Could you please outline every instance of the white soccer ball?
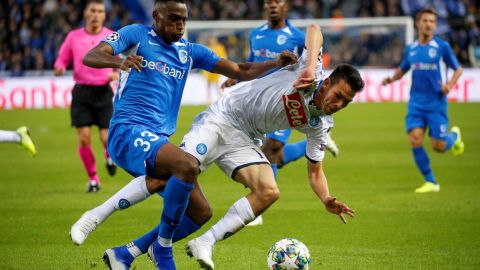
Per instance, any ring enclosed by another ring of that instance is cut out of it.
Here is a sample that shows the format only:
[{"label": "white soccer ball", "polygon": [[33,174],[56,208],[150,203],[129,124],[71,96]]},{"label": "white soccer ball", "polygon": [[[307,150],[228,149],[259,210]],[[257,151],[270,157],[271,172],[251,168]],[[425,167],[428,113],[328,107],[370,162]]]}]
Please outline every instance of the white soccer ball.
[{"label": "white soccer ball", "polygon": [[291,238],[285,238],[275,243],[269,250],[267,260],[268,265],[269,269],[274,270],[293,270],[297,269],[304,270],[308,270],[310,263],[310,254],[308,248],[301,242],[295,239]]}]

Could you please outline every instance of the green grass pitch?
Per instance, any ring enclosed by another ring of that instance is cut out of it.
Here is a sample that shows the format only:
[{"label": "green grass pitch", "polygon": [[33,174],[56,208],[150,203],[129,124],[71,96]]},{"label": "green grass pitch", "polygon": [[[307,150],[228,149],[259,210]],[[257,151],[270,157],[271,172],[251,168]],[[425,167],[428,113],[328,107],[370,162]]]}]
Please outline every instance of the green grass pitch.
[{"label": "green grass pitch", "polygon": [[[333,158],[327,154],[324,165],[332,194],[356,210],[356,217],[345,226],[336,216],[328,214],[310,189],[307,178],[305,158],[288,165],[278,173],[281,198],[264,215],[264,226],[248,227],[234,236],[216,245],[213,257],[218,270],[234,269],[251,270],[267,269],[266,258],[269,247],[280,238],[293,237],[302,241],[310,248],[313,269],[480,269],[480,104],[450,104],[450,122],[461,127],[466,149],[464,156],[454,158],[450,153],[440,154],[432,152],[428,139],[426,143],[434,172],[441,186],[441,193],[420,195],[412,191],[422,183],[422,179],[414,164],[404,126],[405,104],[353,104],[337,115],[333,135],[341,150],[339,157]],[[141,204],[114,215],[99,227],[82,246],[74,246],[69,238],[70,227],[84,211],[98,205],[132,179],[122,170],[114,178],[107,175],[96,129],[93,138],[98,170],[104,187],[99,194],[85,194],[86,176],[77,153],[75,130],[69,127],[69,110],[0,111],[0,129],[15,129],[21,125],[29,125],[40,154],[32,159],[14,144],[0,144],[0,269],[105,269],[101,257],[105,249],[130,241],[153,227],[159,220],[162,203],[161,197],[153,196]],[[213,165],[199,179],[213,208],[214,218],[190,238],[203,232],[222,216],[234,201],[249,191],[224,175]],[[177,131],[171,142],[179,143],[194,117],[203,107],[182,107]],[[174,249],[178,270],[197,269],[197,263],[184,254],[185,239],[175,244]],[[132,264],[132,269],[154,269],[147,256],[141,256]],[[294,133],[293,140],[301,139],[301,134]]]}]

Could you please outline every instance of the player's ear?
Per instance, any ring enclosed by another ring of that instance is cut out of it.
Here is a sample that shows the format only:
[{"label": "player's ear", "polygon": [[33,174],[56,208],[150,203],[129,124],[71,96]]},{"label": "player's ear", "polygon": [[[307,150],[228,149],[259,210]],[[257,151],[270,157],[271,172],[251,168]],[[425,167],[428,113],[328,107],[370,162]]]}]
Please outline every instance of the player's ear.
[{"label": "player's ear", "polygon": [[157,8],[152,12],[152,16],[154,20],[154,21],[158,21],[159,17],[159,9]]},{"label": "player's ear", "polygon": [[325,78],[323,82],[323,86],[327,89],[329,88],[331,83],[331,79],[328,77],[326,78]]}]

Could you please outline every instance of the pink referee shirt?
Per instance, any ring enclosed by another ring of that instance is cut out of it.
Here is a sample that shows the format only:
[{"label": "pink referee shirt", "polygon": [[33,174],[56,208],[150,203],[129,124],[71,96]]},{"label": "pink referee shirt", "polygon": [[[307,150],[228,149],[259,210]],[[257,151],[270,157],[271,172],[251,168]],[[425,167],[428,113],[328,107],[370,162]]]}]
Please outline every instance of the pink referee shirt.
[{"label": "pink referee shirt", "polygon": [[101,33],[94,35],[87,33],[85,27],[69,32],[60,49],[58,57],[54,65],[55,68],[59,67],[66,69],[73,61],[73,68],[74,80],[77,84],[98,86],[108,84],[110,81],[108,77],[112,72],[113,68],[96,69],[85,66],[82,62],[84,57],[90,49],[94,48],[97,45],[108,35],[112,33],[113,31],[103,26]]}]

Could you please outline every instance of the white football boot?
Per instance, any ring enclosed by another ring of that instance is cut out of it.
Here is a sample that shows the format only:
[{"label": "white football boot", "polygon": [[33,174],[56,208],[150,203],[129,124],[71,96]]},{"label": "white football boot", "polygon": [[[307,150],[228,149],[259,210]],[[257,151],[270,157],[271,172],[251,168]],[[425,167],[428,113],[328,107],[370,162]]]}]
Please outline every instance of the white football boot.
[{"label": "white football boot", "polygon": [[263,224],[263,220],[262,215],[257,216],[253,221],[252,221],[245,225],[248,226],[259,226]]},{"label": "white football boot", "polygon": [[76,223],[72,225],[70,233],[70,236],[75,245],[81,245],[86,239],[89,235],[91,233],[95,230],[97,226],[101,223],[99,218],[90,214],[90,211],[86,211]]},{"label": "white football boot", "polygon": [[212,256],[213,245],[209,242],[204,241],[200,240],[197,238],[191,240],[187,243],[186,250],[187,255],[191,257],[193,256],[197,260],[200,265],[202,269],[213,270],[214,268],[214,264],[211,258]]}]

